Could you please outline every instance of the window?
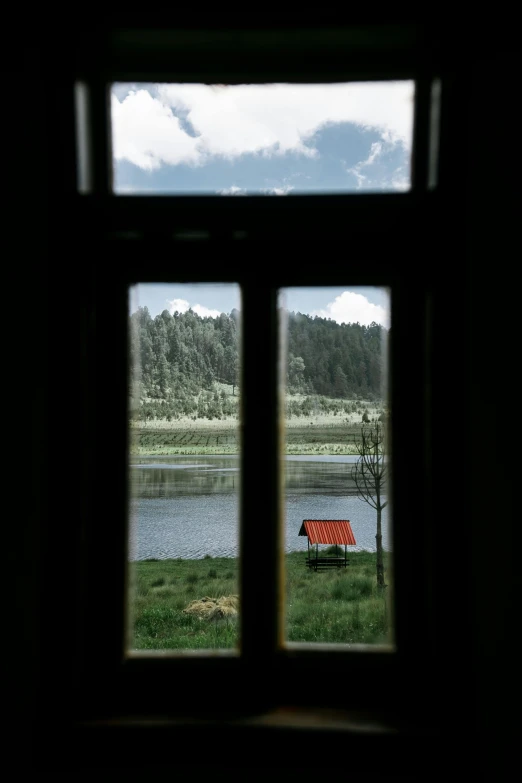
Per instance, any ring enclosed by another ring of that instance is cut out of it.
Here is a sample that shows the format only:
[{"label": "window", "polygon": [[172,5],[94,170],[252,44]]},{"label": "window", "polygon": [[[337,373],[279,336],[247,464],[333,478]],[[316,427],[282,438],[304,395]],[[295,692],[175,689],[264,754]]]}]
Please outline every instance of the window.
[{"label": "window", "polygon": [[210,194],[230,196],[255,195],[281,196],[320,193],[404,192],[410,189],[411,148],[414,92],[413,81],[307,84],[238,84],[228,85],[143,83],[139,84],[118,83],[111,86],[111,135],[113,155],[113,186],[115,194]]},{"label": "window", "polygon": [[[100,517],[91,512],[83,557],[87,602],[80,654],[87,688],[109,709],[113,693],[139,711],[160,711],[173,702],[178,710],[210,707],[209,688],[218,681],[228,683],[231,709],[259,710],[275,704],[346,704],[347,691],[342,687],[319,695],[304,686],[325,666],[332,682],[344,683],[348,667],[352,675],[349,691],[350,706],[382,708],[398,694],[401,677],[413,677],[423,664],[416,654],[431,637],[430,587],[432,579],[429,551],[431,528],[425,509],[427,488],[427,428],[428,410],[426,397],[429,282],[418,262],[419,237],[432,235],[433,206],[426,198],[429,101],[432,77],[405,63],[404,53],[414,48],[399,36],[388,43],[386,52],[372,61],[375,49],[339,60],[351,40],[332,30],[329,45],[311,60],[317,41],[327,42],[329,34],[310,32],[295,45],[296,61],[275,57],[268,66],[259,53],[271,45],[261,37],[240,67],[227,51],[226,35],[207,47],[189,36],[176,52],[159,38],[138,57],[125,34],[117,34],[101,80],[89,78],[93,170],[91,195],[77,195],[78,224],[86,230],[85,258],[105,258],[96,295],[98,323],[112,340],[98,342],[98,361],[106,380],[98,398],[98,435],[111,431],[112,468],[101,466],[96,480],[113,489]],[[243,307],[241,540],[243,559],[240,582],[242,606],[241,655],[237,659],[207,654],[190,658],[160,653],[130,660],[124,654],[127,493],[127,355],[113,346],[128,346],[127,301],[129,287],[141,283],[174,281],[189,283],[240,283]],[[278,291],[293,285],[388,286],[394,302],[394,319],[390,353],[393,424],[395,602],[397,652],[382,654],[378,650],[313,649],[289,650],[284,642],[278,520],[282,515],[277,455],[281,436],[278,426]],[[110,83],[128,81],[167,81],[174,73],[177,81],[208,81],[222,83],[293,80],[347,81],[360,78],[414,79],[416,94],[411,192],[392,194],[312,195],[297,199],[181,197],[115,197],[111,194],[108,95]],[[263,526],[266,590],[260,592],[257,572],[247,567],[260,547],[258,522]],[[200,62],[189,74],[184,49],[192,39],[191,63]],[[258,380],[263,372],[263,398]],[[409,444],[418,458],[410,460]],[[190,693],[179,684],[191,682]],[[426,622],[411,622],[420,615]]]},{"label": "window", "polygon": [[239,358],[241,337],[240,294],[237,286],[137,285],[130,290],[130,445],[129,466],[130,506],[129,531],[129,616],[127,634],[128,651],[157,649],[174,650],[237,649],[240,605],[238,590],[239,563],[239,505],[241,473]]},{"label": "window", "polygon": [[280,468],[284,476],[284,538],[286,639],[291,643],[324,643],[393,645],[393,617],[390,596],[393,592],[393,553],[391,545],[390,505],[392,468],[387,446],[391,412],[388,396],[388,346],[391,316],[389,292],[381,288],[328,288],[306,287],[283,289],[280,293],[282,372],[281,389],[284,418],[284,449]]}]

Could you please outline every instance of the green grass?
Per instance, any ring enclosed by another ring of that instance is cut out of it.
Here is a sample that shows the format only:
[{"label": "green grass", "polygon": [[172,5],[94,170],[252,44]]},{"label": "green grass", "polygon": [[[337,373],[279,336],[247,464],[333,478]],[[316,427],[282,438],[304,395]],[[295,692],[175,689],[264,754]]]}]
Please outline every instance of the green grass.
[{"label": "green grass", "polygon": [[[380,415],[382,408],[380,403],[361,400],[330,399],[300,394],[286,395],[286,403],[290,406],[308,401],[315,406],[314,412],[293,413],[286,418],[285,454],[290,455],[357,455],[355,444],[360,437],[363,411],[367,410],[372,419]],[[154,456],[183,455],[189,456],[238,454],[240,447],[240,434],[239,421],[236,415],[210,419],[193,416],[183,416],[177,419],[162,418],[145,421],[131,420],[131,454],[137,456]],[[232,387],[223,385],[226,395],[231,396]],[[239,402],[239,397],[233,398]]]},{"label": "green grass", "polygon": [[[212,558],[212,568],[207,558],[199,560],[152,560],[133,563],[131,569],[131,606],[133,637],[132,648],[140,650],[164,649],[194,649],[233,648],[238,642],[239,629],[237,619],[227,618],[215,621],[203,620],[183,612],[191,601],[205,597],[217,598],[238,593],[238,560],[234,558]],[[353,644],[358,643],[370,644],[385,643],[387,639],[387,612],[383,595],[376,586],[375,553],[358,552],[347,555],[350,565],[345,569],[314,573],[305,567],[306,551],[286,554],[286,638],[292,642],[308,642]],[[263,573],[260,569],[259,579],[262,592]]]},{"label": "green grass", "polygon": [[[143,456],[180,455],[204,455],[235,454],[239,453],[239,432],[236,421],[231,421],[220,426],[208,426],[198,420],[183,428],[177,422],[169,428],[158,422],[141,428],[136,426],[132,427],[131,454]],[[348,423],[332,423],[314,424],[312,419],[308,420],[301,418],[298,425],[292,424],[286,428],[286,454],[309,454],[338,455],[357,454],[355,444],[360,436],[360,424]]]},{"label": "green grass", "polygon": [[134,640],[131,648],[141,650],[164,649],[198,649],[231,648],[236,645],[238,633],[236,620],[230,618],[216,621],[204,621],[182,612],[191,601],[206,596],[217,597],[238,593],[238,562],[236,558],[213,558],[209,569],[210,557],[199,560],[152,560],[133,563],[130,570],[131,580],[131,613],[133,617]]},{"label": "green grass", "polygon": [[238,453],[238,433],[237,422],[232,421],[227,425],[219,428],[206,426],[202,423],[196,427],[193,421],[183,429],[176,423],[169,427],[160,426],[160,422],[155,422],[155,427],[149,426],[141,428],[134,426],[131,431],[131,453],[137,455],[181,455],[234,454]]}]

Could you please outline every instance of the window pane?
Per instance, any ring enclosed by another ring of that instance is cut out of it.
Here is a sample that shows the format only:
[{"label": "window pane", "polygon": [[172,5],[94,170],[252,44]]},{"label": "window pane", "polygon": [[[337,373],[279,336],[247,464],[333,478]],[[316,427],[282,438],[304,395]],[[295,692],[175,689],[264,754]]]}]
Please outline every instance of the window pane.
[{"label": "window pane", "polygon": [[239,410],[238,368],[240,329],[240,293],[237,285],[162,285],[140,284],[130,289],[130,439],[129,612],[128,637],[130,650],[233,648],[237,642],[239,602],[238,582]]},{"label": "window pane", "polygon": [[411,184],[410,163],[412,140],[414,85],[413,81],[316,84],[244,84],[236,85],[117,83],[112,85],[111,107],[114,191],[118,194],[155,194],[280,195],[311,193],[388,192],[409,190]]},{"label": "window pane", "polygon": [[286,636],[289,642],[361,644],[386,644],[391,642],[389,595],[392,577],[389,529],[387,435],[390,413],[387,389],[387,345],[390,323],[390,300],[387,288],[287,288],[280,292],[283,351],[282,389],[286,423],[284,464],[285,492]]}]

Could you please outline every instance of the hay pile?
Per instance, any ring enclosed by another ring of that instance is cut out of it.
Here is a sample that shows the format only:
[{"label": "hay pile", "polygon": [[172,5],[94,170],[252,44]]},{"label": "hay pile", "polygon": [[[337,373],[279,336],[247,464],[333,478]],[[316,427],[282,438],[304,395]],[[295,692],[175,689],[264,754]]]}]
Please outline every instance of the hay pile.
[{"label": "hay pile", "polygon": [[237,616],[239,609],[239,595],[230,595],[217,598],[212,598],[207,596],[190,602],[183,612],[189,614],[195,615],[201,619],[210,620],[226,619]]}]

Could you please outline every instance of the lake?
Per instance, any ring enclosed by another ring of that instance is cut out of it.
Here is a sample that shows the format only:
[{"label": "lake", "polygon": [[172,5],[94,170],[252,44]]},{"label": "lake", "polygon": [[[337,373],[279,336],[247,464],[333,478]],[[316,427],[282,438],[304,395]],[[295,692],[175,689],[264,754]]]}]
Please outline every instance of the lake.
[{"label": "lake", "polygon": [[[130,559],[203,558],[206,554],[216,557],[234,557],[238,555],[239,460],[236,455],[224,456],[176,456],[135,458],[131,468],[132,499],[131,506]],[[285,548],[287,552],[307,549],[307,537],[298,535],[303,519],[349,519],[357,544],[347,550],[375,551],[376,511],[357,497],[350,473],[352,464],[357,460],[356,456],[286,456],[285,461]],[[382,513],[384,549],[388,549],[387,507]],[[263,546],[263,536],[261,531],[258,542]]]}]

